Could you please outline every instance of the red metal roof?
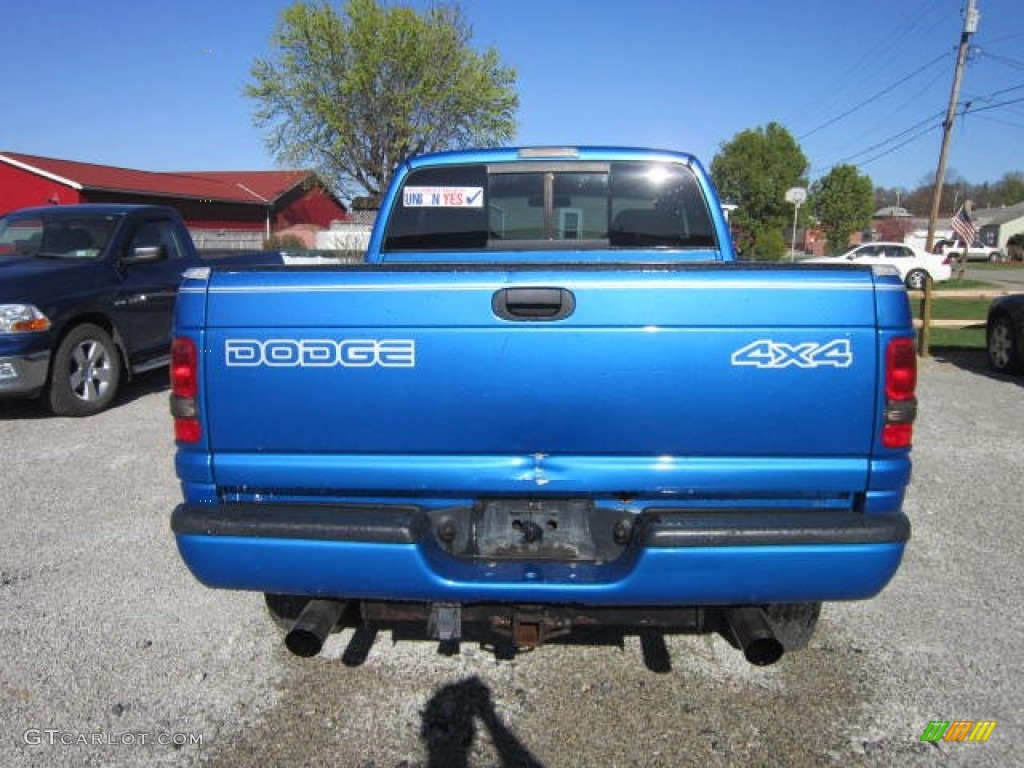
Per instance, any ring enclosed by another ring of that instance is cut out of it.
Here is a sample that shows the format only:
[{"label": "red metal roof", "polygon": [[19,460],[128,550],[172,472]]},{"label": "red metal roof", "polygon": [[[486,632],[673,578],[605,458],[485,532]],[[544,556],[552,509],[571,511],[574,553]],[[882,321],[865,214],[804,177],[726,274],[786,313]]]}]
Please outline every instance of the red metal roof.
[{"label": "red metal roof", "polygon": [[78,189],[136,193],[149,195],[265,205],[276,200],[315,174],[307,170],[261,171],[241,171],[151,172],[8,152],[1,152],[0,160],[50,178]]}]

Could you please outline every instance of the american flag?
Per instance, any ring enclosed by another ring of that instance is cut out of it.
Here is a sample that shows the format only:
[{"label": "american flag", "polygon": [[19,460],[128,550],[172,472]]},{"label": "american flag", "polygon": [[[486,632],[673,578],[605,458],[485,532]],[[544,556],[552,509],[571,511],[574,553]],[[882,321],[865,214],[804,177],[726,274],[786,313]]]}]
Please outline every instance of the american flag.
[{"label": "american flag", "polygon": [[951,225],[954,231],[965,245],[969,247],[973,244],[977,236],[977,229],[965,207],[963,205],[951,219]]}]

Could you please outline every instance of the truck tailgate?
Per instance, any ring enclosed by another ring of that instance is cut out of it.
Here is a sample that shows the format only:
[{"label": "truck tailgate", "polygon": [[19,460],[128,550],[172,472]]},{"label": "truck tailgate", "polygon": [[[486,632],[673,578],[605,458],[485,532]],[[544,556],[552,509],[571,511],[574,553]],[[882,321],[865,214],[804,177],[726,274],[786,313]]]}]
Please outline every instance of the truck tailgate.
[{"label": "truck tailgate", "polygon": [[875,280],[870,270],[766,269],[752,265],[656,267],[603,266],[488,267],[480,268],[385,267],[214,273],[209,277],[201,395],[216,482],[225,487],[262,475],[268,487],[343,493],[345,488],[414,494],[677,494],[822,492],[843,493],[865,488],[877,424],[878,339]]}]

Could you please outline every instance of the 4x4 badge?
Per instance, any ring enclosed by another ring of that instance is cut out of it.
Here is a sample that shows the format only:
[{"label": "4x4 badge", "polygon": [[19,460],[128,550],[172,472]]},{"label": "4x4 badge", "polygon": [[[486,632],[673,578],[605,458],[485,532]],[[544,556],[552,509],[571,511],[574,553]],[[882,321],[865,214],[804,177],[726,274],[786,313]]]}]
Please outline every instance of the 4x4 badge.
[{"label": "4x4 badge", "polygon": [[853,356],[849,340],[843,339],[832,340],[824,343],[806,342],[791,344],[762,339],[751,343],[734,352],[731,357],[732,366],[748,366],[760,368],[775,369],[790,367],[809,368],[825,367],[846,368],[852,365]]}]

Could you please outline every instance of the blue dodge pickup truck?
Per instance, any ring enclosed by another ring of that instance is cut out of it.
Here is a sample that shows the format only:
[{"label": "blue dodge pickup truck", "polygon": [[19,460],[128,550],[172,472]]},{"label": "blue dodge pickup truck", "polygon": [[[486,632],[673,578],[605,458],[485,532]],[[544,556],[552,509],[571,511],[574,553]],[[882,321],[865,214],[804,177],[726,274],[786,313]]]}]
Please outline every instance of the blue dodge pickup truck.
[{"label": "blue dodge pickup truck", "polygon": [[[58,415],[87,416],[105,409],[112,402],[122,381],[137,373],[168,364],[174,303],[185,270],[210,263],[198,254],[186,227],[176,209],[159,206],[115,204],[87,204],[23,209],[0,217],[0,397],[30,397],[44,393],[51,410]],[[282,263],[282,256],[275,252],[221,256],[220,263]]]},{"label": "blue dodge pickup truck", "polygon": [[720,633],[756,664],[769,664],[808,641],[823,601],[867,599],[885,587],[899,566],[911,526],[902,511],[915,413],[916,364],[908,299],[895,271],[882,267],[737,263],[716,193],[699,163],[686,153],[618,148],[529,148],[452,152],[412,158],[398,169],[386,194],[364,265],[249,271],[206,269],[190,272],[179,294],[172,362],[172,402],[183,500],[170,521],[183,560],[201,582],[211,587],[261,591],[292,652],[315,655],[330,632],[345,626],[417,622],[426,635],[447,643],[481,636],[528,648],[585,626]]}]

